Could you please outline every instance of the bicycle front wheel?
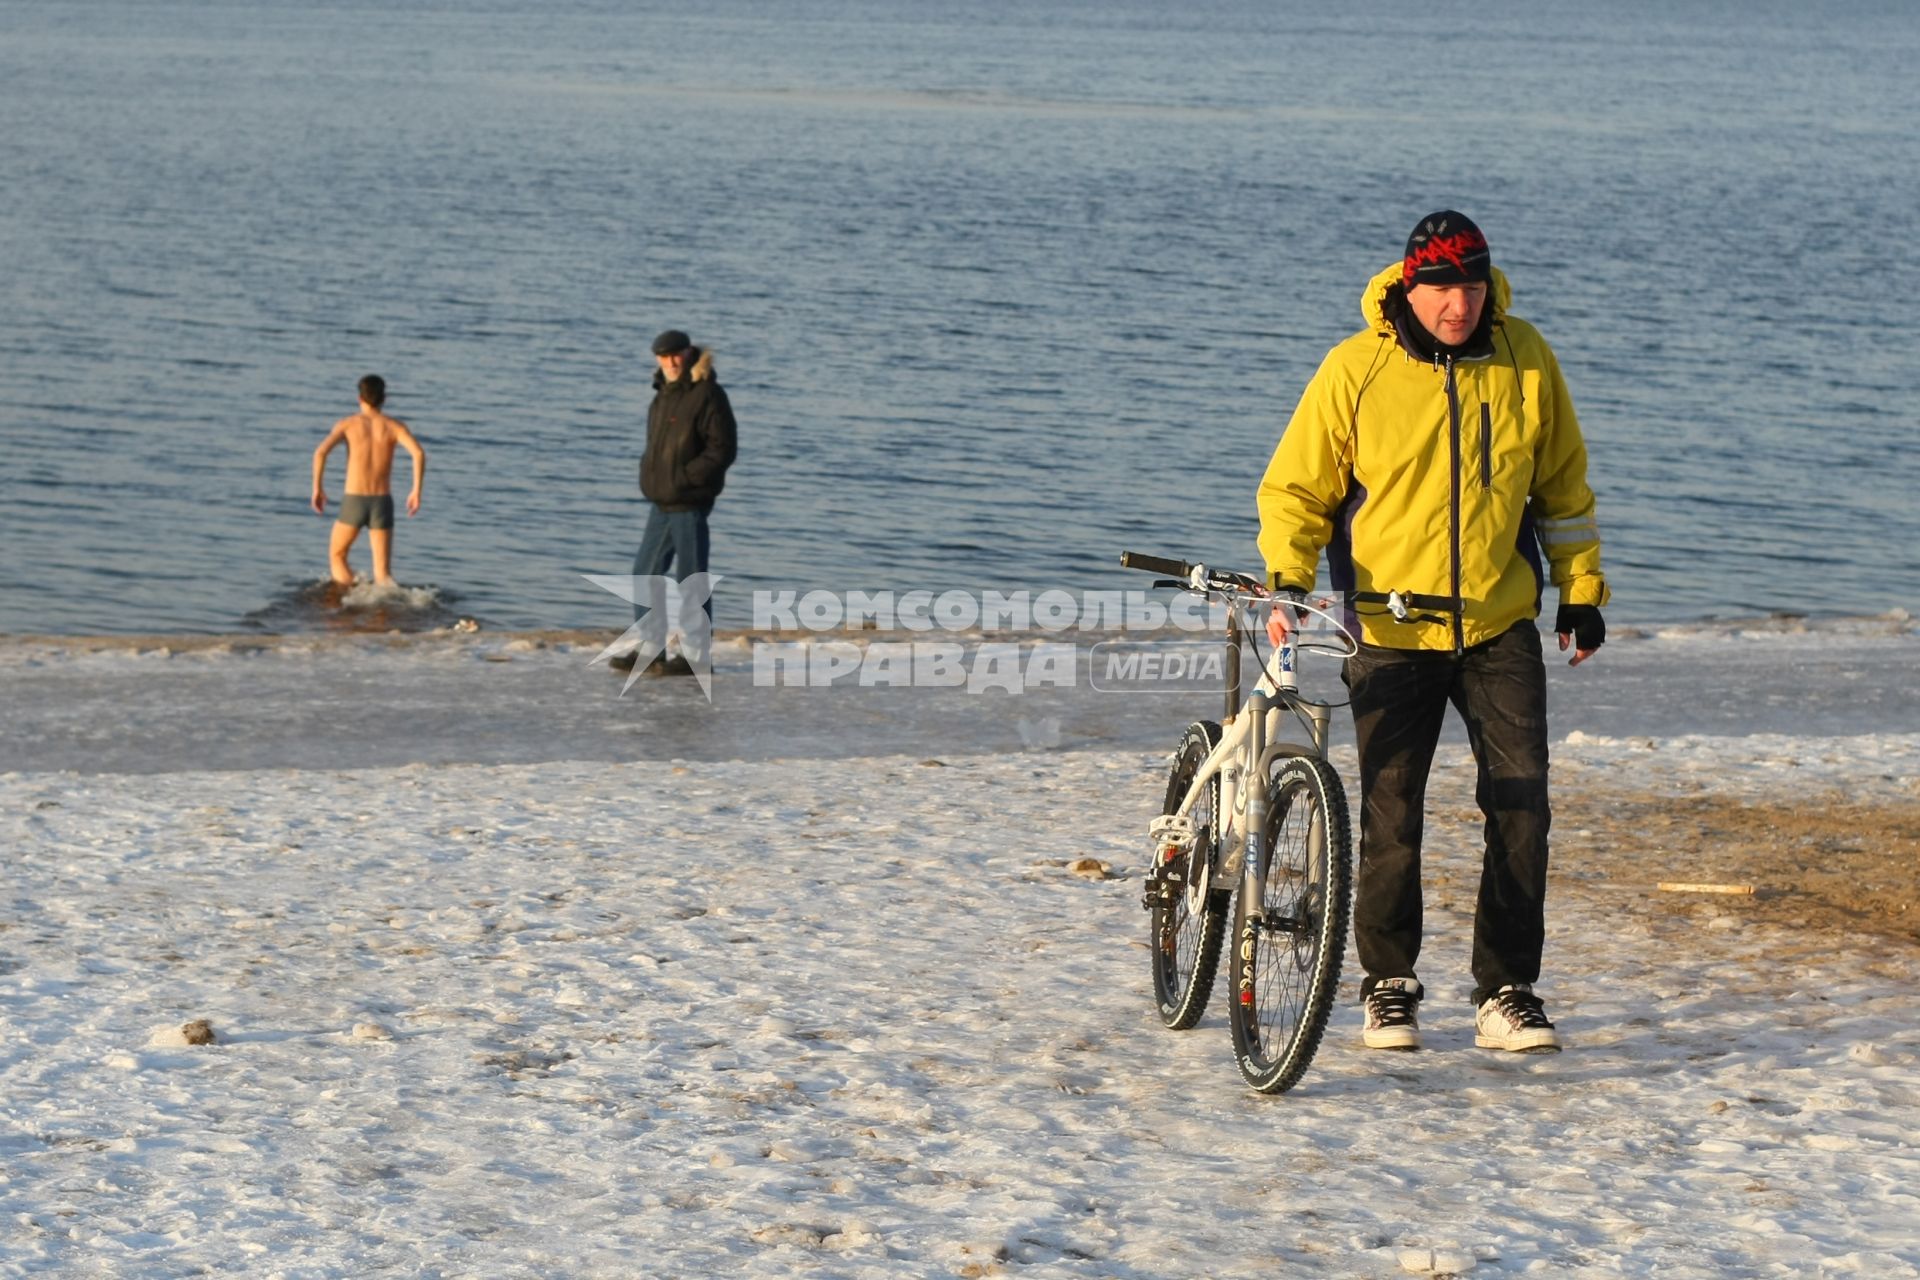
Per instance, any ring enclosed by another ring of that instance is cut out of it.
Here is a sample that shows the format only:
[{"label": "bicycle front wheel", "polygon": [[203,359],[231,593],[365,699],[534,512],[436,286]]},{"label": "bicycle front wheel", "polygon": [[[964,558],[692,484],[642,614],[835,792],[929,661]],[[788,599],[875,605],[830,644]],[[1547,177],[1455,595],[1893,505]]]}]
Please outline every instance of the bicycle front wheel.
[{"label": "bicycle front wheel", "polygon": [[1230,1025],[1242,1077],[1257,1091],[1276,1094],[1296,1084],[1312,1061],[1335,1000],[1349,917],[1351,889],[1350,830],[1346,798],[1339,777],[1323,759],[1292,756],[1279,761],[1268,783],[1268,811],[1255,883],[1262,886],[1257,897],[1243,891],[1235,914]]},{"label": "bicycle front wheel", "polygon": [[[1215,977],[1225,928],[1231,888],[1217,889],[1210,878],[1220,823],[1220,780],[1216,773],[1207,783],[1189,814],[1196,838],[1185,852],[1155,847],[1149,902],[1153,984],[1158,1013],[1168,1029],[1185,1030],[1197,1024],[1205,1010]],[[1176,753],[1165,796],[1163,813],[1177,813],[1201,766],[1221,738],[1221,726],[1208,720],[1190,725]]]}]

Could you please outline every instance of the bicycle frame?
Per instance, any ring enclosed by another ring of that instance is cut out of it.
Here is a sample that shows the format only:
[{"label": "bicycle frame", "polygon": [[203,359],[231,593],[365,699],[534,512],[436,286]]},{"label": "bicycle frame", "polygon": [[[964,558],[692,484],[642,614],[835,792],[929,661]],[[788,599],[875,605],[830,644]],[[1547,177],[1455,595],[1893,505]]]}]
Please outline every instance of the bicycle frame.
[{"label": "bicycle frame", "polygon": [[[1217,875],[1243,877],[1243,891],[1262,896],[1260,841],[1267,825],[1267,788],[1264,781],[1277,757],[1301,755],[1325,758],[1331,715],[1331,705],[1304,697],[1299,691],[1296,666],[1300,647],[1293,631],[1269,656],[1252,695],[1241,702],[1239,653],[1251,605],[1267,598],[1248,592],[1211,590],[1228,608],[1227,710],[1221,739],[1201,765],[1175,813],[1154,819],[1151,829],[1156,840],[1190,847],[1195,837],[1191,813],[1216,775],[1220,780],[1219,831],[1213,844],[1214,858],[1200,875],[1190,877],[1185,892],[1190,910],[1198,912]],[[1289,712],[1305,728],[1308,742],[1279,741],[1277,735]],[[1299,610],[1325,618],[1351,644],[1343,626],[1321,607],[1301,603]]]}]

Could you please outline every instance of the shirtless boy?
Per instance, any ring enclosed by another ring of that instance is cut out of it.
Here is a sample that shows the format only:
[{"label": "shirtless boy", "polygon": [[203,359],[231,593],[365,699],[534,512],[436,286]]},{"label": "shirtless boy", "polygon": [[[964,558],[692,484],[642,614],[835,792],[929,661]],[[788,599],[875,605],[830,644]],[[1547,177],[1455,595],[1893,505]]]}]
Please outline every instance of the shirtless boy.
[{"label": "shirtless boy", "polygon": [[343,440],[347,445],[346,491],[332,533],[329,553],[331,581],[345,586],[354,582],[346,557],[361,527],[368,528],[376,583],[393,584],[390,566],[394,505],[389,488],[395,447],[404,447],[412,457],[413,485],[405,507],[410,518],[421,506],[426,452],[405,424],[382,413],[386,390],[383,379],[371,374],[358,382],[359,412],[336,423],[314,453],[311,507],[323,515],[327,499],[322,482],[327,455]]}]

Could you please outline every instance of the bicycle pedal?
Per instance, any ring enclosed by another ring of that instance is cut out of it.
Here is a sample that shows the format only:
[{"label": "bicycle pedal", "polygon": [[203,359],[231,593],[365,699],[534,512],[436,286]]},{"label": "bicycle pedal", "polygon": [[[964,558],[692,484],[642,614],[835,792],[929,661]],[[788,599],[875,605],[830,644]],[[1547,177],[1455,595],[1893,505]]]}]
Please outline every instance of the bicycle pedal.
[{"label": "bicycle pedal", "polygon": [[1190,818],[1182,815],[1170,814],[1156,817],[1150,822],[1149,833],[1160,852],[1161,860],[1167,860],[1167,850],[1172,849],[1176,855],[1192,849],[1198,834]]}]

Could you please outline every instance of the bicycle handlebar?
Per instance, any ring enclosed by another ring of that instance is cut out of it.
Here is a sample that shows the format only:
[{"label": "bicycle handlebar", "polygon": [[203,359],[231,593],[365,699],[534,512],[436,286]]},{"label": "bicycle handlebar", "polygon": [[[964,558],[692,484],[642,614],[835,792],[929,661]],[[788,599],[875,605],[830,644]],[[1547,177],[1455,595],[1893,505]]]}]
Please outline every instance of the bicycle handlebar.
[{"label": "bicycle handlebar", "polygon": [[[1124,551],[1121,555],[1121,567],[1177,577],[1178,581],[1166,584],[1187,590],[1217,592],[1228,598],[1228,605],[1236,610],[1271,597],[1265,583],[1248,575],[1209,569],[1205,566],[1171,558]],[[1304,601],[1291,603],[1297,617],[1309,615],[1319,618],[1338,640],[1329,644],[1307,636],[1295,641],[1300,647],[1328,652],[1342,657],[1351,656],[1358,648],[1358,642],[1342,622],[1324,608]],[[1196,573],[1202,575],[1201,581],[1195,582]],[[1239,597],[1240,604],[1230,597]]]},{"label": "bicycle handlebar", "polygon": [[[1176,585],[1189,589],[1209,589],[1257,595],[1265,594],[1264,583],[1245,574],[1209,569],[1203,564],[1193,564],[1171,558],[1124,551],[1121,556],[1121,567],[1172,576],[1179,580]],[[1196,583],[1194,577],[1197,571],[1204,573],[1203,581]]]},{"label": "bicycle handlebar", "polygon": [[1132,552],[1121,552],[1121,567],[1177,577],[1183,581],[1190,579],[1193,566],[1181,561],[1163,557]]}]

